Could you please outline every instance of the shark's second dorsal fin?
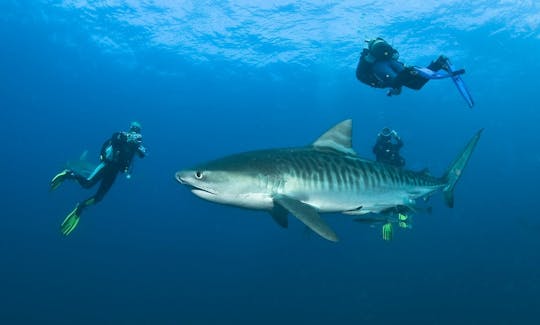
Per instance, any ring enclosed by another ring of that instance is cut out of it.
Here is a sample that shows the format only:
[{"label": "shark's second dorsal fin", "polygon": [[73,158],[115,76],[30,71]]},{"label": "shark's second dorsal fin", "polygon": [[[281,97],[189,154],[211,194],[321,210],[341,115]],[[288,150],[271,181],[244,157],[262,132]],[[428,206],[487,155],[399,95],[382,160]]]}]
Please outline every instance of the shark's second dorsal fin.
[{"label": "shark's second dorsal fin", "polygon": [[326,132],[313,143],[313,147],[323,149],[331,149],[348,154],[356,155],[355,151],[352,148],[352,119],[348,119],[339,123],[330,129]]}]

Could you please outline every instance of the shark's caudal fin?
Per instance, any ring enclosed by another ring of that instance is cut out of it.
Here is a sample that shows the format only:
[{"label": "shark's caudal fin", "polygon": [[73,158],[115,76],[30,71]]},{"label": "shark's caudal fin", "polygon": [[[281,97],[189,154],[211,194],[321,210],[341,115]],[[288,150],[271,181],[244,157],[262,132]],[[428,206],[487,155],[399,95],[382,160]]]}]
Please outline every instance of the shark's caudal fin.
[{"label": "shark's caudal fin", "polygon": [[443,177],[443,180],[447,183],[443,190],[444,198],[446,203],[448,207],[453,207],[454,203],[454,188],[462,173],[477,143],[480,138],[483,129],[480,129],[471,139],[466,146],[453,162]]}]

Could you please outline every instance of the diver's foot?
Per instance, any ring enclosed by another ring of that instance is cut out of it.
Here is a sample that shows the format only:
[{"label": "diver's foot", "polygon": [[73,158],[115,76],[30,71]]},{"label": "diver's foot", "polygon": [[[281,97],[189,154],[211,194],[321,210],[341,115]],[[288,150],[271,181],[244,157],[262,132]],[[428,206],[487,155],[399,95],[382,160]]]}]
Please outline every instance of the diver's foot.
[{"label": "diver's foot", "polygon": [[70,170],[66,169],[65,169],[53,177],[53,178],[50,183],[50,190],[52,191],[57,189],[63,182],[65,180],[72,175],[72,172]]},{"label": "diver's foot", "polygon": [[461,69],[451,72],[452,77],[453,76],[457,76],[461,75],[465,73],[465,69]]},{"label": "diver's foot", "polygon": [[450,69],[449,68],[448,61],[449,63],[449,58],[444,55],[441,55],[430,65],[430,69],[434,71],[437,71],[442,69],[449,72]]}]

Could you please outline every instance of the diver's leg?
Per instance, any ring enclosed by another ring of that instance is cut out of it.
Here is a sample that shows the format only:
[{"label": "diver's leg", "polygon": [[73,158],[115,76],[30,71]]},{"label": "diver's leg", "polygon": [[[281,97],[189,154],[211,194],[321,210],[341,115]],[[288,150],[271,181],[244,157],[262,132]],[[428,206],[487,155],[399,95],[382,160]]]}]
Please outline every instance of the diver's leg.
[{"label": "diver's leg", "polygon": [[413,67],[408,67],[401,72],[396,78],[395,83],[398,85],[404,86],[411,89],[418,90],[422,88],[422,87],[430,80],[420,75]]},{"label": "diver's leg", "polygon": [[115,180],[118,172],[115,168],[105,168],[100,171],[99,175],[101,175],[101,182],[97,191],[94,195],[87,199],[83,201],[79,204],[80,208],[80,211],[85,208],[96,203],[100,202],[111,187]]},{"label": "diver's leg", "polygon": [[109,190],[114,182],[116,178],[117,172],[119,171],[115,168],[110,167],[102,169],[98,175],[101,175],[101,182],[97,191],[94,195],[79,203],[79,212],[82,212],[83,209],[98,202],[102,200],[105,195]]},{"label": "diver's leg", "polygon": [[75,176],[76,179],[80,185],[84,188],[89,188],[95,185],[98,181],[102,179],[106,170],[107,165],[104,162],[100,163],[88,177],[84,177],[83,175],[77,174]]},{"label": "diver's leg", "polygon": [[115,181],[116,177],[117,177],[118,171],[116,168],[107,168],[103,174],[102,180],[98,189],[96,193],[93,198],[96,200],[92,203],[96,203],[102,200],[105,195],[109,190],[112,186]]},{"label": "diver's leg", "polygon": [[85,208],[98,202],[102,200],[104,196],[108,191],[111,187],[115,180],[118,170],[113,168],[103,168],[95,175],[101,175],[100,177],[102,180],[97,192],[92,196],[83,201],[78,203],[73,211],[66,217],[61,225],[61,232],[66,236],[70,234],[75,228],[78,224],[80,219],[81,214]]}]

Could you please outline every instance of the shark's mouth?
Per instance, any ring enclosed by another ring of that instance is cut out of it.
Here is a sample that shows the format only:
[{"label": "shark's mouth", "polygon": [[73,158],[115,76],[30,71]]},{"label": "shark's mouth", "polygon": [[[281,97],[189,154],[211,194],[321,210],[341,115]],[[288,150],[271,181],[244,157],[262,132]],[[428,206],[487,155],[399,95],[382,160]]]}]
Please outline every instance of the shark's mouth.
[{"label": "shark's mouth", "polygon": [[214,192],[200,188],[193,187],[191,190],[191,191],[193,194],[198,196],[201,197],[215,196],[216,195]]},{"label": "shark's mouth", "polygon": [[203,186],[202,185],[204,184],[194,184],[188,180],[187,180],[180,175],[180,172],[175,175],[176,180],[180,183],[187,186],[191,187],[191,192],[196,195],[200,197],[202,196],[206,197],[210,195],[216,195],[216,192],[210,189]]}]

